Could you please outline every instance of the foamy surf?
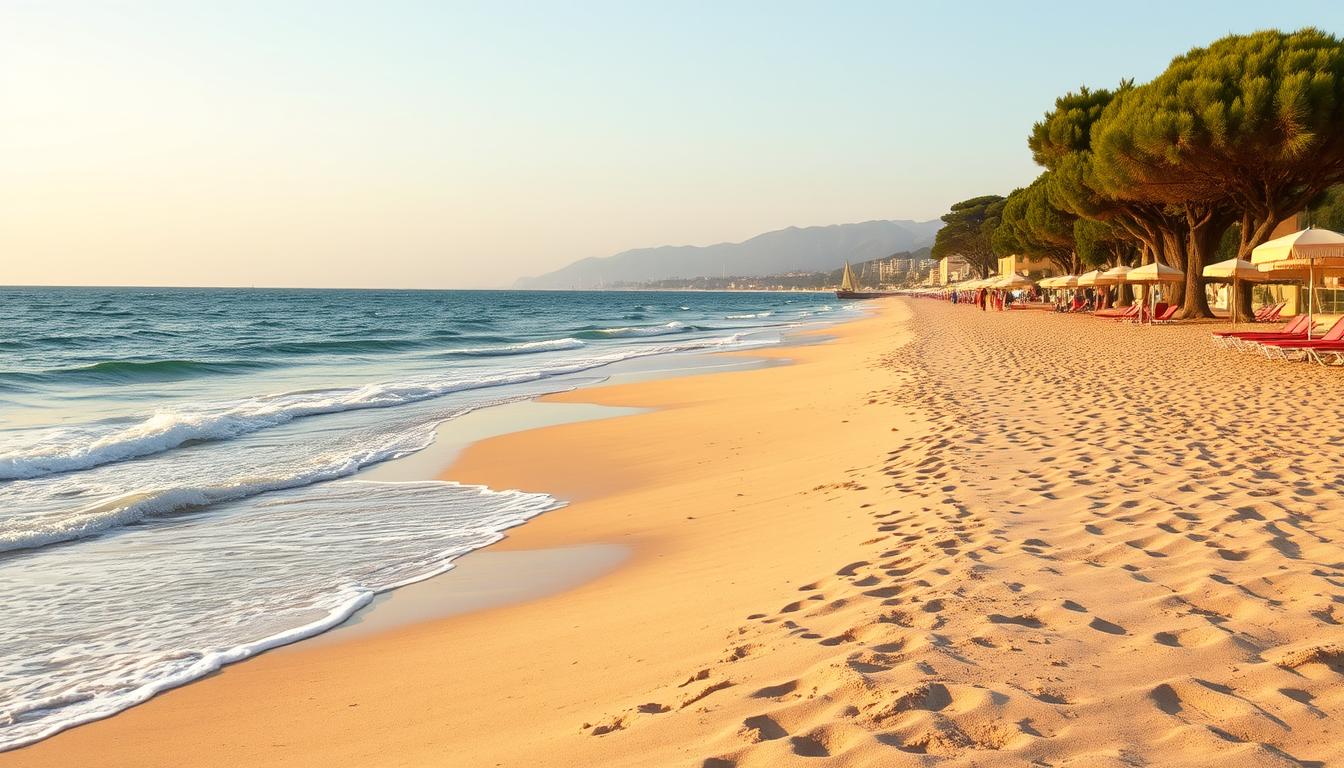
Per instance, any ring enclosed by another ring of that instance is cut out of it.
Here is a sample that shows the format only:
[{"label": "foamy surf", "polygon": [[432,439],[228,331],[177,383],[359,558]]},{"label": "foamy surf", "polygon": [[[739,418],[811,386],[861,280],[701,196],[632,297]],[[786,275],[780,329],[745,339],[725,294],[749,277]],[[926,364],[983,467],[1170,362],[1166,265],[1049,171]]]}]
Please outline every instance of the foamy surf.
[{"label": "foamy surf", "polygon": [[598,329],[590,332],[595,335],[607,338],[626,338],[656,336],[683,333],[693,330],[686,324],[679,321],[672,321],[667,323],[653,326],[635,326]]},{"label": "foamy surf", "polygon": [[500,345],[491,347],[474,347],[450,350],[440,354],[444,356],[464,355],[469,356],[503,356],[578,349],[585,346],[585,342],[576,338],[563,338],[558,339]]},{"label": "foamy surf", "polygon": [[498,387],[578,372],[637,357],[739,344],[741,333],[730,336],[693,340],[679,345],[633,348],[539,366],[519,368],[489,376],[461,378],[451,376],[402,382],[384,382],[351,389],[280,393],[233,402],[194,404],[173,410],[163,409],[129,426],[90,425],[31,432],[17,438],[0,438],[0,480],[29,479],[57,473],[88,469],[109,463],[165,452],[191,442],[226,440],[289,423],[299,418],[357,410],[394,407],[466,390]]},{"label": "foamy surf", "polygon": [[[343,480],[216,507],[209,526],[159,525],[139,532],[135,538],[104,538],[84,543],[80,560],[63,557],[60,548],[44,549],[9,567],[1,587],[8,648],[47,648],[46,656],[0,654],[0,681],[4,681],[4,704],[0,711],[0,750],[15,748],[145,701],[158,692],[198,679],[227,664],[326,630],[344,621],[377,593],[444,572],[456,557],[499,540],[504,530],[561,504],[550,496],[439,482],[379,483]],[[134,555],[145,547],[153,547],[154,559]]]}]

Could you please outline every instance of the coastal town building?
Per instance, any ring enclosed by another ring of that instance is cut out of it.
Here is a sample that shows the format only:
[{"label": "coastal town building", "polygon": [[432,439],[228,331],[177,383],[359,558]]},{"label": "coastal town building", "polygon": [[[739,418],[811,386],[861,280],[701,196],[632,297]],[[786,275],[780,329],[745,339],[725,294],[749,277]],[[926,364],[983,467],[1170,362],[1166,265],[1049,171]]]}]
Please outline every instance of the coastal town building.
[{"label": "coastal town building", "polygon": [[1021,274],[1035,280],[1058,275],[1059,271],[1052,262],[1046,259],[1013,254],[998,259],[997,274],[1001,276],[1016,274]]},{"label": "coastal town building", "polygon": [[941,259],[938,264],[939,275],[937,281],[941,285],[946,285],[968,279],[972,276],[969,263],[964,257],[954,254]]}]

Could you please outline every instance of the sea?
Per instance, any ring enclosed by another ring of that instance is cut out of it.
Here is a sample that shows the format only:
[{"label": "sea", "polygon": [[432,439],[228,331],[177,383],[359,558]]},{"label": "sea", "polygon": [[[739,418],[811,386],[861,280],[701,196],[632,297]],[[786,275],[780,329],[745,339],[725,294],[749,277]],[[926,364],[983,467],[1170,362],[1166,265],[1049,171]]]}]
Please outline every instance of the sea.
[{"label": "sea", "polygon": [[837,321],[855,311],[820,293],[410,291],[0,287],[0,674],[0,751],[32,743],[74,725],[113,714],[224,665],[339,625],[381,592],[450,570],[454,558],[499,540],[505,530],[564,503],[552,496],[426,479],[397,482],[363,479],[366,469],[429,448],[442,425],[470,412],[601,382],[634,360],[777,345],[801,327]]}]

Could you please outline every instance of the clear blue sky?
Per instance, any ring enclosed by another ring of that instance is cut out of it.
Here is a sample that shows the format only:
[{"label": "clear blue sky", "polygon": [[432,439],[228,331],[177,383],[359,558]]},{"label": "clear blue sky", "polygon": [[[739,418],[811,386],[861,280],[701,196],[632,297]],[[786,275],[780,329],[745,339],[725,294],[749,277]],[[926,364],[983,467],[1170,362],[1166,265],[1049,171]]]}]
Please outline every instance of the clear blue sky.
[{"label": "clear blue sky", "polygon": [[49,2],[4,0],[0,19],[0,283],[49,283],[482,287],[632,247],[736,241],[773,228],[890,218],[934,219],[953,201],[984,193],[1005,193],[1035,177],[1024,136],[1057,95],[1083,84],[1109,86],[1126,77],[1149,80],[1176,54],[1230,32],[1313,25],[1344,34],[1344,2],[1125,2],[1094,9],[1083,3],[657,3]]}]

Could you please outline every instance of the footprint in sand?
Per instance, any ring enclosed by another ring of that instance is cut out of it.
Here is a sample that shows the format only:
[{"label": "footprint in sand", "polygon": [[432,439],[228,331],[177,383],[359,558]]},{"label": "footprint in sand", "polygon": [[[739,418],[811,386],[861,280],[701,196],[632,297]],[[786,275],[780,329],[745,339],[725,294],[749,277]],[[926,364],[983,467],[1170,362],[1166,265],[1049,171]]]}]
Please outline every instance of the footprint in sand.
[{"label": "footprint in sand", "polygon": [[755,742],[774,740],[782,738],[788,735],[787,731],[774,720],[766,715],[758,715],[744,719],[742,733],[749,740]]},{"label": "footprint in sand", "polygon": [[814,739],[807,737],[791,737],[791,743],[794,754],[805,757],[827,757],[831,754],[822,743]]},{"label": "footprint in sand", "polygon": [[1017,615],[1011,616],[1000,614],[990,614],[987,618],[991,623],[1000,624],[1008,624],[1033,628],[1040,628],[1045,625],[1039,618],[1029,615]]},{"label": "footprint in sand", "polygon": [[795,692],[798,688],[798,680],[792,680],[787,682],[772,686],[767,686],[759,689],[750,695],[754,698],[779,698]]},{"label": "footprint in sand", "polygon": [[1088,624],[1092,629],[1109,634],[1116,635],[1125,635],[1127,632],[1124,627],[1099,618],[1095,618]]}]

